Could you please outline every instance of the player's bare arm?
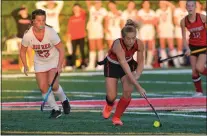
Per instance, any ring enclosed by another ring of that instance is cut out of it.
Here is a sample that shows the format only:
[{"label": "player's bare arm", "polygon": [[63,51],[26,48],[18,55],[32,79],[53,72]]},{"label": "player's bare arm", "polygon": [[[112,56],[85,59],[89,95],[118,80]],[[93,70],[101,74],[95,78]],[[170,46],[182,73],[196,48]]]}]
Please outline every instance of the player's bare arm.
[{"label": "player's bare arm", "polygon": [[20,57],[22,61],[24,68],[24,73],[27,77],[28,76],[27,71],[28,73],[28,67],[26,57],[27,48],[29,48],[22,45],[21,46],[20,53]]},{"label": "player's bare arm", "polygon": [[58,68],[58,72],[60,73],[61,72],[64,59],[65,56],[64,55],[65,52],[62,42],[61,42],[56,45],[55,46],[59,52],[59,60],[57,68]]},{"label": "player's bare arm", "polygon": [[140,85],[136,80],[133,75],[127,62],[125,57],[125,53],[121,46],[120,42],[121,41],[117,40],[114,43],[114,45],[112,49],[112,50],[116,55],[119,62],[124,71],[129,78],[133,85],[135,85],[136,89],[139,90],[139,91],[143,97],[144,93],[145,95],[145,90],[143,90],[143,89]]},{"label": "player's bare arm", "polygon": [[182,34],[182,39],[184,47],[187,49],[185,53],[185,55],[189,56],[190,54],[190,49],[188,43],[187,45],[186,33],[185,22],[185,18],[183,18],[180,23]]},{"label": "player's bare arm", "polygon": [[138,45],[137,56],[137,60],[138,66],[136,70],[136,74],[135,78],[138,79],[139,79],[140,75],[141,76],[144,66],[144,45],[142,41],[138,39],[137,38]]}]

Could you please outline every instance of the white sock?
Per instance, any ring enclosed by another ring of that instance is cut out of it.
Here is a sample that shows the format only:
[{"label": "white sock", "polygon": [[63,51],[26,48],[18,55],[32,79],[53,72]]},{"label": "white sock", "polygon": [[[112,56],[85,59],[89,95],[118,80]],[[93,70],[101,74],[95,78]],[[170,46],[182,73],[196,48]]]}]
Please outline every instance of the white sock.
[{"label": "white sock", "polygon": [[58,90],[53,92],[55,96],[57,96],[60,101],[63,102],[67,99],[67,97],[63,91],[62,86],[61,88],[60,84]]},{"label": "white sock", "polygon": [[148,50],[147,53],[147,59],[146,64],[151,66],[152,64],[153,58],[153,54],[152,50]]},{"label": "white sock", "polygon": [[[160,55],[162,59],[166,59],[167,57],[167,55],[165,49],[161,49],[160,51]],[[168,62],[166,61],[167,62],[163,62],[161,65],[162,67],[167,68],[168,66]]]},{"label": "white sock", "polygon": [[[55,98],[53,94],[53,93],[52,91],[48,97],[47,104],[48,102],[48,104],[52,109],[59,110],[59,108],[55,100]],[[46,94],[42,94],[43,98],[45,98]]]},{"label": "white sock", "polygon": [[[180,57],[178,58],[180,63],[180,64],[184,64],[184,57]],[[178,55],[182,54],[184,52],[182,51],[178,51]]]},{"label": "white sock", "polygon": [[[179,68],[180,66],[180,64],[178,58],[174,58],[176,59],[173,59],[173,62],[176,68]],[[173,56],[175,56],[177,55],[177,51],[174,49],[170,51],[171,58]]]},{"label": "white sock", "polygon": [[94,51],[90,51],[89,54],[89,61],[88,68],[96,69],[95,68],[96,56],[96,52]]}]

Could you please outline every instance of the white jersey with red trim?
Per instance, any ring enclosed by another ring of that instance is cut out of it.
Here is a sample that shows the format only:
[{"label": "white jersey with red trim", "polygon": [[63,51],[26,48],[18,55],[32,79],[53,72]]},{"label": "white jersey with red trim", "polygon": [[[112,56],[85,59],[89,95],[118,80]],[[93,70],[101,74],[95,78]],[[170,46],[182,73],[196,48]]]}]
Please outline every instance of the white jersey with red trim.
[{"label": "white jersey with red trim", "polygon": [[130,12],[128,10],[124,10],[122,14],[122,20],[124,20],[125,24],[127,20],[130,19],[134,21],[135,22],[137,22],[136,18],[137,20],[137,10],[134,10]]},{"label": "white jersey with red trim", "polygon": [[107,11],[106,9],[102,7],[98,10],[93,6],[91,6],[89,10],[89,20],[87,24],[88,35],[89,39],[93,39],[102,38],[104,37],[103,26],[103,20],[106,15],[107,15]]},{"label": "white jersey with red trim", "polygon": [[56,68],[59,60],[59,53],[55,46],[56,45],[61,41],[58,35],[54,29],[47,26],[45,26],[45,30],[44,37],[41,42],[37,39],[33,32],[33,27],[30,28],[24,35],[22,41],[22,45],[26,47],[30,46],[31,47],[32,47],[35,52],[34,61],[35,71],[38,72],[48,70],[52,67],[52,68]]},{"label": "white jersey with red trim", "polygon": [[[155,29],[153,24],[144,24],[144,22],[141,26],[140,31],[140,38],[143,40],[153,40],[155,35]],[[146,10],[140,9],[138,12],[138,16],[143,20],[147,21],[148,20],[152,20],[156,18],[156,16],[155,11],[154,11],[150,9],[149,12],[144,11]]]},{"label": "white jersey with red trim", "polygon": [[174,27],[172,19],[172,10],[169,6],[165,11],[160,9],[157,9],[156,11],[156,15],[159,20],[158,29],[159,27],[159,37],[162,38],[173,38],[174,36]]},{"label": "white jersey with red trim", "polygon": [[[176,25],[175,28],[175,38],[182,38],[182,36],[180,24],[181,20],[187,15],[188,15],[187,9],[186,11],[184,11],[180,8],[176,8],[174,12],[174,17],[178,18],[177,19],[177,21],[179,25]],[[186,32],[186,36],[188,39],[189,35],[189,33],[187,30]]]},{"label": "white jersey with red trim", "polygon": [[110,32],[111,33],[106,33],[106,40],[114,40],[118,38],[121,38],[121,25],[122,17],[122,13],[119,9],[119,15],[116,15],[110,11],[109,10],[107,17],[108,15],[108,28]]}]

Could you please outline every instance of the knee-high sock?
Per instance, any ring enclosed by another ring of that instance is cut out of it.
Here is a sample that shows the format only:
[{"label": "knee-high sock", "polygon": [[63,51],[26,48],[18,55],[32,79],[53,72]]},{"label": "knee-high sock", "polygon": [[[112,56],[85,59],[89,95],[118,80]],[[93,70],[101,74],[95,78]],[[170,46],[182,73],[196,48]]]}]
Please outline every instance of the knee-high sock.
[{"label": "knee-high sock", "polygon": [[[178,57],[178,59],[180,63],[180,64],[184,64],[184,57]],[[182,54],[184,52],[182,51],[178,51],[178,55]]]},{"label": "knee-high sock", "polygon": [[[59,110],[59,108],[55,100],[55,97],[54,96],[52,91],[48,97],[47,104],[48,102],[48,104],[52,109]],[[42,94],[43,99],[44,98],[46,94]]]},{"label": "knee-high sock", "polygon": [[131,98],[127,98],[129,99],[122,97],[120,98],[122,99],[120,99],[116,108],[116,110],[114,116],[115,117],[120,118],[121,117],[128,106],[131,100]]},{"label": "knee-high sock", "polygon": [[88,67],[91,68],[95,68],[96,54],[96,52],[95,51],[91,51],[90,53],[89,51],[89,62]]},{"label": "knee-high sock", "polygon": [[[160,50],[160,55],[162,59],[166,59],[167,57],[166,51],[163,49]],[[163,67],[168,67],[168,62],[166,62],[168,61],[164,62],[160,65]]]},{"label": "knee-high sock", "polygon": [[206,77],[207,73],[207,68],[205,68],[203,72],[201,74],[205,75]]},{"label": "knee-high sock", "polygon": [[61,102],[65,101],[67,98],[67,97],[64,92],[61,86],[59,84],[59,86],[58,90],[53,92],[54,94],[55,95],[56,95]]},{"label": "knee-high sock", "polygon": [[192,77],[196,91],[197,92],[203,92],[201,82],[201,78],[198,74],[198,76],[192,76]]},{"label": "knee-high sock", "polygon": [[[173,59],[173,64],[174,62],[175,67],[180,67],[180,64],[178,58],[174,58],[176,59]],[[170,51],[170,56],[172,57],[177,55],[177,51],[174,49]]]},{"label": "knee-high sock", "polygon": [[153,55],[153,51],[152,50],[148,50],[147,53],[147,57],[146,64],[148,65],[152,65]]}]

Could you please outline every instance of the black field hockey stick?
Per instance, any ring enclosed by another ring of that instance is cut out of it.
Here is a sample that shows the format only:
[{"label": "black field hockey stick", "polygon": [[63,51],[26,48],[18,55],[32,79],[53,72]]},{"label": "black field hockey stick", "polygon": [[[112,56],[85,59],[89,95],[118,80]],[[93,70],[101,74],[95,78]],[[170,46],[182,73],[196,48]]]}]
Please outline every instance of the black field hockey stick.
[{"label": "black field hockey stick", "polygon": [[144,97],[145,99],[152,109],[160,123],[160,127],[162,125],[161,122],[160,118],[155,109],[152,105],[148,100],[146,95],[144,95]]},{"label": "black field hockey stick", "polygon": [[[161,63],[165,61],[167,61],[178,57],[182,57],[186,54],[184,53],[179,55],[178,55],[166,58],[167,59],[161,59],[161,57],[159,57],[158,62]],[[191,54],[193,54],[201,52],[207,50],[207,48],[201,48],[203,49],[199,49],[191,52]]]}]

